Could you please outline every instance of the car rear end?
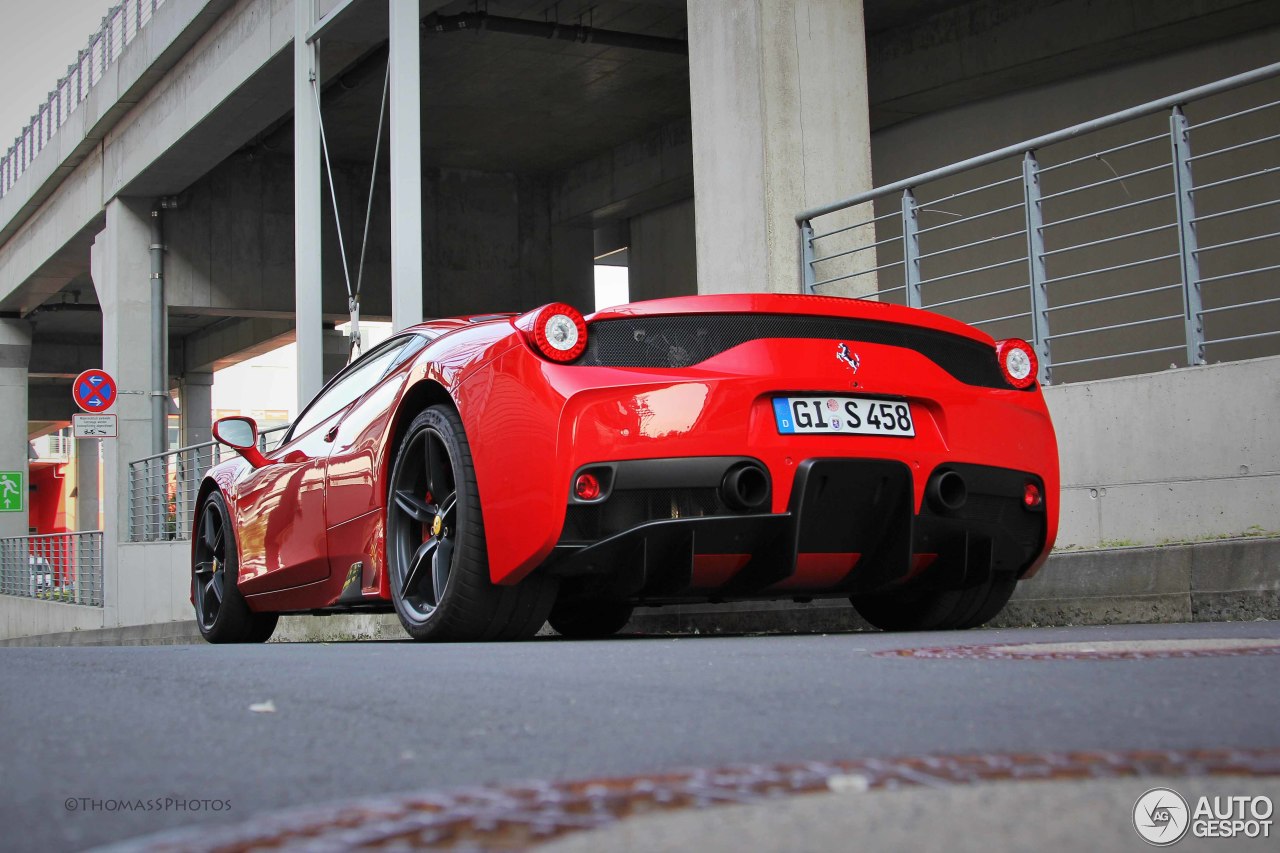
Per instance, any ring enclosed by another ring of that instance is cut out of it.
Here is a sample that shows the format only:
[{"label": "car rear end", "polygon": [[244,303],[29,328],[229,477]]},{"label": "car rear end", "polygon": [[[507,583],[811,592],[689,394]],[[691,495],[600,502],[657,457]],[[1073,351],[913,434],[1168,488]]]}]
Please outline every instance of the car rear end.
[{"label": "car rear end", "polygon": [[[943,584],[975,583],[993,573],[1027,576],[1044,560],[1056,531],[1058,478],[1056,443],[1046,407],[1034,378],[1034,356],[1023,343],[998,344],[970,327],[925,312],[872,302],[778,295],[738,295],[664,300],[603,312],[581,322],[571,359],[547,358],[533,314],[517,321],[530,346],[508,354],[501,375],[521,374],[525,394],[557,424],[550,436],[523,441],[527,455],[554,459],[549,465],[531,459],[535,477],[548,480],[546,503],[526,502],[526,519],[504,526],[504,508],[486,510],[492,544],[495,523],[530,547],[517,576],[536,567],[609,596],[647,603],[686,600],[858,594],[892,587],[928,573]],[[533,531],[536,519],[547,515],[551,538]]]}]

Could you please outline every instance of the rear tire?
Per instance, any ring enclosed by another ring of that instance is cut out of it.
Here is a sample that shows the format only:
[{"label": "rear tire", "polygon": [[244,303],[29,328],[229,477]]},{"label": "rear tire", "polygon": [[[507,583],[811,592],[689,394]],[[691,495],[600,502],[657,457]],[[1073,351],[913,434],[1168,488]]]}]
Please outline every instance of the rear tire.
[{"label": "rear tire", "polygon": [[578,600],[567,604],[558,603],[552,610],[548,620],[551,627],[561,636],[577,639],[597,639],[614,635],[624,627],[631,618],[633,606],[623,603],[603,601]]},{"label": "rear tire", "polygon": [[469,445],[460,417],[451,407],[436,404],[415,417],[400,445],[392,471],[387,506],[387,565],[393,603],[402,625],[410,636],[419,641],[460,642],[484,640],[517,640],[532,637],[543,626],[556,598],[557,584],[549,578],[531,577],[514,586],[497,586],[490,579],[483,515]]},{"label": "rear tire", "polygon": [[269,639],[277,624],[278,613],[252,613],[238,589],[238,551],[229,512],[222,494],[214,490],[199,510],[193,537],[192,593],[197,624],[202,635],[209,643],[261,643]]},{"label": "rear tire", "polygon": [[957,590],[923,590],[918,587],[908,587],[888,592],[851,596],[851,602],[861,617],[875,627],[885,631],[923,631],[968,629],[981,626],[997,615],[1011,597],[1017,582],[1016,575],[1000,575],[988,582],[969,589]]}]

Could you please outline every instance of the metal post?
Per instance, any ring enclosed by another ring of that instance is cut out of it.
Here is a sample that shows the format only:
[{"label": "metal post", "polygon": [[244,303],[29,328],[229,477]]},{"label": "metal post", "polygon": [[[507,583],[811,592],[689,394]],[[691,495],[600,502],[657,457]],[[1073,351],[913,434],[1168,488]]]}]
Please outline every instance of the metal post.
[{"label": "metal post", "polygon": [[802,293],[813,294],[816,278],[813,266],[814,260],[814,232],[811,220],[804,220],[800,225],[800,256]]},{"label": "metal post", "polygon": [[1026,229],[1033,342],[1039,361],[1039,383],[1047,386],[1051,381],[1051,358],[1047,309],[1048,303],[1046,282],[1047,276],[1044,255],[1044,225],[1038,162],[1033,150],[1029,150],[1024,154],[1023,167],[1023,180],[1026,215]]},{"label": "metal post", "polygon": [[389,0],[389,129],[392,319],[394,329],[399,330],[423,320],[422,211],[420,60],[421,22],[418,3],[401,0]]},{"label": "metal post", "polygon": [[902,231],[904,270],[904,280],[906,300],[909,307],[918,308],[923,307],[921,288],[920,256],[918,226],[918,210],[913,191],[909,188],[904,191],[902,199]]},{"label": "metal post", "polygon": [[165,303],[163,272],[163,260],[164,250],[161,205],[158,201],[150,212],[151,326],[151,410],[152,430],[151,453],[163,453],[166,449],[166,420],[167,416],[164,367],[166,344],[164,337]]},{"label": "metal post", "polygon": [[1185,330],[1188,365],[1205,365],[1203,311],[1198,254],[1199,249],[1195,226],[1194,183],[1190,165],[1189,123],[1179,106],[1174,106],[1170,119],[1175,195],[1183,289]]},{"label": "metal post", "polygon": [[317,394],[323,385],[322,336],[322,291],[321,150],[318,100],[313,89],[319,81],[319,44],[307,42],[306,34],[316,20],[317,0],[297,0],[295,4],[294,73],[295,257],[296,336],[298,369],[297,378],[298,406],[303,407]]}]

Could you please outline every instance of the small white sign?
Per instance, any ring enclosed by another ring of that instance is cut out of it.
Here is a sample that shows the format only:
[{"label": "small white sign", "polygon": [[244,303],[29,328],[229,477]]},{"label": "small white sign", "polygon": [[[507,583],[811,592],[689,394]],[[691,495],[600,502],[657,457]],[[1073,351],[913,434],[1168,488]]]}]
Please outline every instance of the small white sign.
[{"label": "small white sign", "polygon": [[117,420],[115,414],[72,414],[73,433],[75,438],[94,438],[117,437]]}]

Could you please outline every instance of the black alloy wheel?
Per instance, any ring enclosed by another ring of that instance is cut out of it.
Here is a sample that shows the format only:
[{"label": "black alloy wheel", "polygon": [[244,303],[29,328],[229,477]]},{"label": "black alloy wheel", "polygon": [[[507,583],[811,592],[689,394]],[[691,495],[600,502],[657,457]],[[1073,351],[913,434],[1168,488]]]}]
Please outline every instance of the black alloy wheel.
[{"label": "black alloy wheel", "polygon": [[497,586],[490,579],[482,509],[469,444],[459,416],[451,407],[439,405],[426,409],[413,420],[402,441],[393,466],[387,504],[387,561],[392,600],[403,627],[414,639],[439,641],[510,640],[532,637],[542,626],[553,604],[557,587],[553,580],[534,575],[515,585]]},{"label": "black alloy wheel", "polygon": [[198,515],[193,537],[192,594],[198,627],[203,637],[211,643],[265,642],[273,633],[278,621],[278,613],[252,613],[237,586],[238,562],[234,532],[231,527],[229,512],[221,493],[215,491],[207,498]]},{"label": "black alloy wheel", "polygon": [[393,504],[389,513],[393,535],[388,544],[396,572],[392,580],[402,605],[419,621],[427,621],[441,603],[447,589],[458,532],[458,492],[445,434],[435,425],[417,431],[412,442],[403,447],[397,462],[391,495]]}]

